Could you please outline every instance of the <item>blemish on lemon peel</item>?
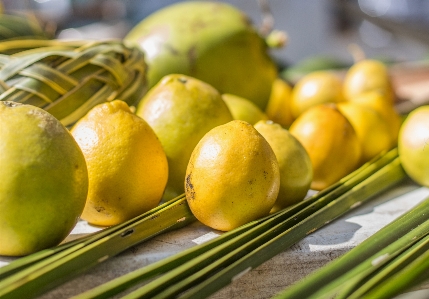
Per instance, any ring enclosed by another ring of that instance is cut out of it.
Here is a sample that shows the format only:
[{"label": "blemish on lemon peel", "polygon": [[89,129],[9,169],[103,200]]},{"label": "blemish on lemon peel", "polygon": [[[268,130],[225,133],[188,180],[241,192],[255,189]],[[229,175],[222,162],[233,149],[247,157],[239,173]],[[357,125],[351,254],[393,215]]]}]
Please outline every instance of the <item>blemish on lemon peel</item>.
[{"label": "blemish on lemon peel", "polygon": [[194,187],[191,180],[192,173],[191,173],[186,176],[186,184],[185,189],[186,187],[187,200],[189,197],[189,200],[194,200],[195,198],[195,192]]}]

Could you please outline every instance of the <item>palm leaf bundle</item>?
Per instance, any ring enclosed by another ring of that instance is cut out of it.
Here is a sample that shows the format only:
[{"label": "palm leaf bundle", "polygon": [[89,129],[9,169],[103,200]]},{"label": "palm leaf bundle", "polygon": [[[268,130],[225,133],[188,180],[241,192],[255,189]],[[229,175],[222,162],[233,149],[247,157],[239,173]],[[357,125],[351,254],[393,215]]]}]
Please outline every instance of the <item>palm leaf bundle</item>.
[{"label": "palm leaf bundle", "polygon": [[277,294],[274,298],[278,299],[285,298],[291,299],[298,298],[391,298],[415,287],[427,279],[429,271],[429,221],[427,217],[429,210],[429,197],[421,203],[405,214],[383,228],[347,253],[311,274],[295,284]]},{"label": "palm leaf bundle", "polygon": [[100,103],[117,99],[123,100],[131,106],[136,105],[147,91],[146,76],[146,66],[143,52],[136,47],[128,47],[121,41],[78,41],[42,40],[15,40],[11,41],[0,42],[0,53],[14,52],[10,55],[0,54],[0,101],[12,101],[36,106],[47,111],[57,118],[66,126],[70,126],[88,112],[91,108]]},{"label": "palm leaf bundle", "polygon": [[405,174],[398,160],[396,149],[389,153],[366,165],[329,188],[322,191],[310,198],[290,208],[253,222],[226,233],[208,242],[194,247],[176,255],[132,272],[79,295],[74,298],[78,299],[99,298],[109,298],[143,283],[144,285],[123,298],[205,298],[225,286],[245,272],[261,264],[291,246],[302,238],[382,191],[392,186],[404,178]]}]

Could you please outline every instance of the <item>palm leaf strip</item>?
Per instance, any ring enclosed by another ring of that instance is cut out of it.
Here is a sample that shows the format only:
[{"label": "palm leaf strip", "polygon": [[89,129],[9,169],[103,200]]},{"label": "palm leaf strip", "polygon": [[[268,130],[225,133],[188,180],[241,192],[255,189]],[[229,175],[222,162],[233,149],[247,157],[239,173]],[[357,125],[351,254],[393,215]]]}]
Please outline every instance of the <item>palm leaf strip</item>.
[{"label": "palm leaf strip", "polygon": [[59,247],[42,251],[15,261],[0,269],[0,298],[33,298],[65,282],[71,278],[133,246],[166,231],[184,226],[195,220],[187,205],[185,197],[181,196],[164,204],[153,210],[122,224],[111,227],[85,238],[76,240],[69,244],[65,244]]},{"label": "palm leaf strip", "polygon": [[[397,151],[393,150],[373,163],[369,163],[331,187],[300,203],[287,210],[282,211],[260,220],[252,222],[235,230],[226,233],[216,239],[187,250],[181,253],[125,275],[75,297],[80,299],[87,298],[106,298],[123,291],[132,286],[162,273],[166,274],[149,283],[130,296],[130,298],[151,298],[161,292],[160,297],[169,297],[177,294],[220,269],[232,264],[259,246],[276,238],[293,227],[301,225],[306,231],[296,239],[302,238],[316,227],[310,229],[301,223],[324,207],[329,210],[334,210],[328,208],[338,198],[343,198],[341,202],[348,202],[347,199],[354,196],[344,195],[348,193],[360,193],[353,189],[362,182],[361,188],[367,197],[375,195],[377,190],[386,188],[404,177],[403,169],[396,163]],[[367,178],[374,174],[386,165],[390,165],[391,174],[384,179],[379,177],[384,176],[386,171],[376,177],[376,187],[362,183]],[[234,271],[221,275],[221,284],[217,279],[214,283],[216,290],[230,282],[232,273],[238,270],[241,266],[231,266]],[[257,258],[252,256],[251,260],[257,263],[265,261],[276,252],[283,250],[289,245],[279,247],[275,244],[276,249],[270,253],[256,254]],[[319,223],[320,226],[333,219],[328,217],[329,219]],[[317,216],[315,220],[309,220],[314,227]],[[290,239],[290,233],[286,233],[286,239]],[[198,291],[199,295],[207,293]],[[350,205],[356,205],[357,201]],[[381,182],[385,181],[387,186]]]},{"label": "palm leaf strip", "polygon": [[[395,271],[400,271],[401,267],[395,267],[397,260],[401,262],[400,266],[404,267],[410,262],[406,259],[412,257],[416,250],[420,255],[419,242],[423,242],[423,246],[427,246],[427,240],[429,233],[429,222],[427,218],[429,211],[429,198],[414,208],[380,230],[346,254],[327,265],[290,287],[281,292],[275,297],[276,299],[285,298],[345,298],[360,288],[360,293],[371,285],[375,285],[375,281],[381,280],[380,276],[386,279]],[[399,289],[400,283],[395,288],[391,283],[392,289],[388,294],[395,290]],[[390,298],[386,297],[371,297],[374,298]]]}]

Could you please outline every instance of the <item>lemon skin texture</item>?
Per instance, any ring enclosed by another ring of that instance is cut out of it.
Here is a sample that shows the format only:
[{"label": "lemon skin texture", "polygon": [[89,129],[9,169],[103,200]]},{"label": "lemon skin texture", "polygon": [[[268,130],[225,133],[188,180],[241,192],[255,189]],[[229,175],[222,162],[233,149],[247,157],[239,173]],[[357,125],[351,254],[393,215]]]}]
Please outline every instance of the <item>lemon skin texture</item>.
[{"label": "lemon skin texture", "polygon": [[355,131],[352,125],[342,113],[338,109],[336,104],[321,104],[308,110],[292,123],[289,132],[299,140],[306,150],[310,157],[313,169],[313,180],[310,188],[316,190],[321,190],[331,185],[358,167],[361,155],[361,148],[359,140]]},{"label": "lemon skin texture", "polygon": [[375,91],[370,91],[359,94],[347,100],[350,102],[357,103],[371,108],[375,110],[383,117],[389,128],[389,134],[391,138],[391,146],[393,147],[397,145],[399,131],[402,123],[401,115],[397,112],[395,106],[389,98],[386,93],[378,90],[373,90]]},{"label": "lemon skin texture", "polygon": [[429,187],[429,106],[425,105],[415,109],[408,115],[401,127],[398,139],[398,150],[400,159],[403,167],[409,177],[422,186]]},{"label": "lemon skin texture", "polygon": [[292,88],[287,82],[280,78],[278,78],[273,82],[271,91],[270,96],[265,112],[269,120],[279,124],[285,128],[289,128],[294,119],[292,115],[291,108],[291,98]]},{"label": "lemon skin texture", "polygon": [[254,125],[257,130],[269,143],[275,154],[279,165],[280,175],[280,187],[278,197],[272,210],[274,212],[295,204],[305,198],[310,188],[313,176],[313,171],[311,161],[309,156],[302,144],[290,133],[279,125],[270,121],[260,121]]},{"label": "lemon skin texture", "polygon": [[392,146],[392,139],[390,133],[390,129],[387,122],[385,120],[377,111],[368,107],[352,102],[344,102],[338,104],[338,108],[341,112],[351,123],[358,137],[361,147],[361,153],[360,166],[382,152],[389,150]]},{"label": "lemon skin texture", "polygon": [[261,109],[252,102],[244,98],[230,94],[223,94],[222,97],[230,111],[232,115],[235,120],[242,120],[247,122],[251,124],[255,124],[257,122],[261,120],[266,120],[267,116]]},{"label": "lemon skin texture", "polygon": [[145,212],[157,206],[162,198],[168,176],[168,166],[166,157],[160,142],[152,129],[144,120],[132,113],[127,104],[119,100],[100,104],[89,111],[87,115],[77,122],[71,131],[74,137],[81,148],[87,162],[89,181],[88,199],[81,217],[92,224],[100,226],[109,226],[121,223]]},{"label": "lemon skin texture", "polygon": [[251,124],[239,120],[235,120],[226,124],[217,127],[208,132],[201,140],[193,151],[186,173],[185,187],[187,201],[192,212],[199,221],[212,228],[223,231],[228,231],[258,218],[268,215],[276,200],[279,190],[280,180],[279,167],[274,153],[267,141],[261,136]]},{"label": "lemon skin texture", "polygon": [[320,104],[329,103],[337,103],[343,101],[342,86],[342,82],[338,76],[332,72],[328,71],[315,71],[306,75],[298,81],[292,90],[290,107],[293,118],[295,119],[304,112],[310,108]]},{"label": "lemon skin texture", "polygon": [[343,83],[343,92],[346,99],[350,99],[366,92],[377,91],[384,93],[389,102],[393,103],[395,98],[394,91],[387,67],[381,61],[369,59],[365,59],[356,63],[350,67],[345,76]]},{"label": "lemon skin texture", "polygon": [[165,77],[154,87],[147,94],[138,105],[136,114],[144,119],[151,126],[161,142],[168,160],[169,170],[168,181],[163,200],[169,200],[184,193],[184,182],[186,170],[192,151],[203,136],[212,128],[234,120],[226,104],[217,90],[210,85],[200,80],[191,77],[178,74],[173,74]]},{"label": "lemon skin texture", "polygon": [[88,188],[88,175],[84,157],[79,147],[67,129],[52,115],[37,107],[9,102],[0,102],[0,118],[2,123],[0,127],[0,182],[0,255],[17,256],[25,255],[57,245],[66,238],[75,225],[81,214],[85,204]]}]

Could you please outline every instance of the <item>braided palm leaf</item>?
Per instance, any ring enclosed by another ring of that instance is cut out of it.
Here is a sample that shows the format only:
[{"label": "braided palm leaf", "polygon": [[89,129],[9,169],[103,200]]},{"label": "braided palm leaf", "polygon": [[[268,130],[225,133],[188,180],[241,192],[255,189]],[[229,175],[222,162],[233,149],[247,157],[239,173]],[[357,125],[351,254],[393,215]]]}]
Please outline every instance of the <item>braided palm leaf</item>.
[{"label": "braided palm leaf", "polygon": [[77,41],[69,42],[57,40],[18,40],[12,41],[0,42],[0,53],[9,52],[16,53],[11,55],[0,54],[0,101],[11,101],[29,104],[42,108],[56,117],[66,126],[70,126],[88,112],[91,108],[100,103],[117,99],[123,100],[131,106],[137,104],[147,90],[146,77],[146,67],[143,52],[135,47],[128,47],[120,41]]}]

